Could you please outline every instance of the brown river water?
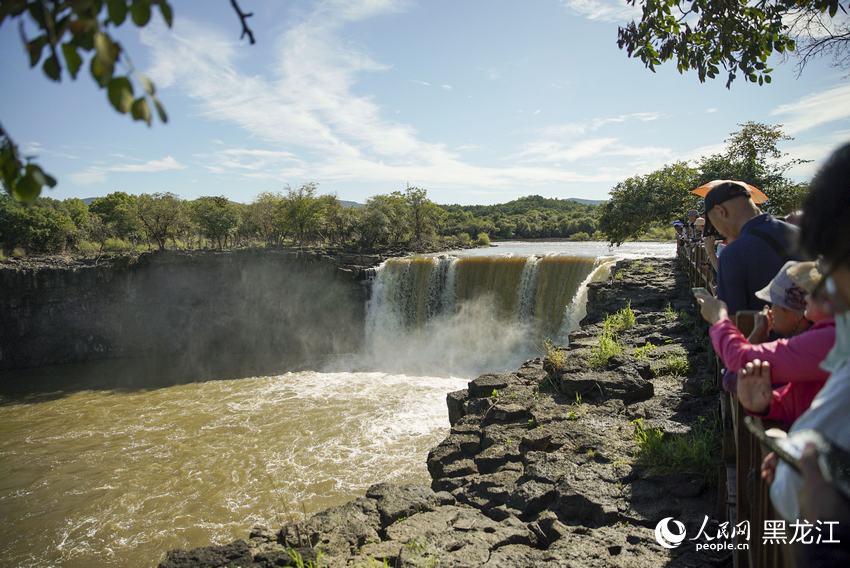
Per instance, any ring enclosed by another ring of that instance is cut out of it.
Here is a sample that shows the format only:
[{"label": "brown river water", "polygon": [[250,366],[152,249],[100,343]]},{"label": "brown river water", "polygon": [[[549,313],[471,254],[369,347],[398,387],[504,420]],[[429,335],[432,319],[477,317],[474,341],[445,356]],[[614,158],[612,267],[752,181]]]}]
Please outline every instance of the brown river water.
[{"label": "brown river water", "polygon": [[465,387],[466,380],[441,377],[418,377],[377,373],[324,373],[304,372],[269,377],[201,382],[133,392],[83,391],[45,402],[0,405],[0,566],[152,566],[167,549],[242,539],[256,522],[276,526],[295,516],[345,502],[378,481],[429,482],[424,456],[448,431],[445,393]]},{"label": "brown river water", "polygon": [[[38,370],[60,386],[56,392],[0,394],[0,567],[39,566],[155,566],[168,549],[193,547],[245,538],[255,523],[272,527],[363,494],[368,485],[384,481],[429,483],[425,456],[448,432],[445,394],[462,388],[480,372],[510,370],[539,353],[543,338],[563,339],[583,314],[584,284],[605,275],[614,256],[673,256],[672,244],[640,243],[613,252],[601,243],[505,243],[497,249],[463,252],[465,258],[438,256],[388,262],[377,271],[365,320],[363,353],[316,363],[317,370],[152,387],[145,381],[161,373],[132,367],[141,380],[125,376],[119,365],[105,370],[113,386],[61,388],[68,376],[92,374],[87,366]],[[0,375],[3,384],[32,385],[26,372]],[[192,377],[176,377],[180,384]]]}]

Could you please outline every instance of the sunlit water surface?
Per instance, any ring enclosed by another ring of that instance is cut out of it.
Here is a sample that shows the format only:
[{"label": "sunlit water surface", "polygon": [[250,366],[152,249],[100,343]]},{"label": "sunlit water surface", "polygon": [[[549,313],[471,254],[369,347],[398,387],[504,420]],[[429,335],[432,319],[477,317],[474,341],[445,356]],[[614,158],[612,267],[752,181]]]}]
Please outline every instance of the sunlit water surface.
[{"label": "sunlit water surface", "polygon": [[[434,341],[447,351],[460,344],[464,353],[420,353],[415,365],[400,362],[399,350],[380,348],[381,357],[369,357],[367,368],[383,368],[389,372],[348,372],[363,367],[362,361],[346,369],[344,359],[320,372],[296,372],[277,376],[205,381],[152,389],[67,391],[35,398],[0,396],[0,566],[154,566],[167,549],[191,547],[243,538],[254,523],[278,526],[302,512],[309,513],[347,501],[378,481],[429,483],[425,460],[428,450],[442,439],[448,429],[445,394],[464,387],[474,373],[469,364],[470,350],[485,351],[502,345],[483,334],[470,343]],[[541,242],[503,242],[492,248],[457,252],[461,256],[556,254],[598,257],[673,256],[675,248],[670,243],[635,243],[613,250],[603,243]],[[481,361],[510,366],[520,363],[525,352],[505,359],[502,353],[479,353]],[[480,325],[452,330],[464,337],[481,333]],[[504,335],[507,331],[496,327],[489,332]],[[431,373],[424,360],[435,362]]]},{"label": "sunlit water surface", "polygon": [[42,403],[0,405],[0,564],[7,566],[151,566],[170,548],[241,539],[254,523],[281,524],[294,510],[310,512],[349,500],[375,481],[429,482],[424,457],[448,430],[445,393],[465,387],[466,380],[371,373],[323,373],[303,372],[270,377],[202,382],[137,392],[85,391]]}]

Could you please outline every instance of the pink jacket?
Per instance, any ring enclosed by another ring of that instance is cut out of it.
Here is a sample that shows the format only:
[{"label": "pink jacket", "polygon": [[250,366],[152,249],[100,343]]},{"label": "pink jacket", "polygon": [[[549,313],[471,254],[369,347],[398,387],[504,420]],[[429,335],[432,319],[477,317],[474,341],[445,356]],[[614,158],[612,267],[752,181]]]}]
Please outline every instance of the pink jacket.
[{"label": "pink jacket", "polygon": [[771,378],[774,383],[787,383],[773,390],[771,404],[766,414],[758,415],[765,419],[784,423],[790,425],[807,409],[828,378],[829,373],[820,368],[820,364],[835,344],[835,320],[830,318],[816,323],[808,330],[794,337],[760,344],[751,344],[729,319],[723,320],[710,327],[709,332],[714,348],[729,370],[737,372],[756,358],[771,364]]}]

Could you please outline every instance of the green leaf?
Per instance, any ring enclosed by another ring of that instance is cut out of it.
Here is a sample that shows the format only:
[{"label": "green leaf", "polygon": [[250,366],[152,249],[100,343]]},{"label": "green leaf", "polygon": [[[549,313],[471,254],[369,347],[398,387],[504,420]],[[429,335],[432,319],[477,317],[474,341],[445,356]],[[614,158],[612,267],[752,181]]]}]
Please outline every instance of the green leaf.
[{"label": "green leaf", "polygon": [[16,200],[26,202],[31,201],[37,197],[38,197],[41,191],[41,186],[30,176],[24,175],[17,180],[12,187],[12,195]]},{"label": "green leaf", "polygon": [[131,8],[131,18],[135,25],[139,27],[144,27],[149,22],[151,15],[151,9],[149,0],[135,0]]},{"label": "green leaf", "polygon": [[124,0],[107,0],[107,6],[109,19],[117,26],[120,26],[126,18],[127,12],[127,6]]},{"label": "green leaf", "polygon": [[145,98],[141,97],[133,102],[131,110],[131,113],[134,120],[144,120],[150,127],[151,121],[151,114],[150,109]]},{"label": "green leaf", "polygon": [[838,3],[836,2],[829,6],[829,13],[830,17],[835,17],[836,14],[838,9]]},{"label": "green leaf", "polygon": [[76,47],[70,42],[63,43],[62,49],[67,67],[72,79],[76,79],[80,66],[81,68],[82,60],[77,52]]},{"label": "green leaf", "polygon": [[34,67],[38,62],[40,60],[43,49],[48,44],[48,38],[46,34],[28,42],[26,45],[30,59],[30,67]]},{"label": "green leaf", "polygon": [[60,81],[61,75],[61,67],[56,55],[52,55],[46,59],[42,67],[43,71],[48,77],[54,81]]},{"label": "green leaf", "polygon": [[133,104],[133,90],[132,85],[127,77],[115,77],[109,81],[108,88],[108,97],[113,107],[119,112],[123,114],[129,112]]},{"label": "green leaf", "polygon": [[97,57],[92,57],[90,65],[90,71],[92,76],[101,87],[106,87],[113,74],[114,65],[105,63]]},{"label": "green leaf", "polygon": [[169,27],[172,27],[173,17],[173,11],[169,3],[165,0],[160,0],[159,5],[160,11],[163,18],[166,23]]},{"label": "green leaf", "polygon": [[155,107],[160,120],[163,124],[168,122],[168,117],[164,107],[158,99],[154,97],[153,99]]},{"label": "green leaf", "polygon": [[119,51],[118,47],[104,32],[97,32],[94,36],[94,41],[96,52],[96,57],[101,60],[104,64],[111,65],[116,61]]},{"label": "green leaf", "polygon": [[771,84],[772,79],[770,75],[765,75],[764,77],[764,81],[769,84],[770,82]]},{"label": "green leaf", "polygon": [[152,96],[156,95],[155,94],[155,86],[153,82],[146,76],[142,74],[138,74],[138,79],[146,93]]}]

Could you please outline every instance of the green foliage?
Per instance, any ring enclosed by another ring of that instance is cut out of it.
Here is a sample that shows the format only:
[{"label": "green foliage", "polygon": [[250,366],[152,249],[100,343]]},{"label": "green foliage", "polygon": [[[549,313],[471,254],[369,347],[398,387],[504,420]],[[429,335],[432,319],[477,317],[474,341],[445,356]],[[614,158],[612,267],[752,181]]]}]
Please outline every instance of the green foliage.
[{"label": "green foliage", "polygon": [[603,368],[607,365],[608,361],[613,357],[621,354],[623,350],[622,346],[614,335],[609,333],[603,332],[599,339],[598,344],[592,348],[589,362],[591,367],[596,369]]},{"label": "green foliage", "polygon": [[616,185],[611,192],[611,199],[602,206],[599,227],[611,243],[617,244],[657,231],[668,231],[673,221],[682,217],[687,210],[700,208],[703,200],[690,192],[703,183],[717,179],[735,179],[748,182],[763,190],[770,199],[764,207],[766,211],[778,215],[784,215],[798,208],[807,191],[807,185],[792,182],[784,175],[790,168],[805,161],[797,159],[788,159],[778,146],[781,142],[793,139],[783,133],[781,126],[747,122],[739,125],[740,129],[730,134],[723,153],[700,157],[695,168],[681,161],[644,176],[634,176]]},{"label": "green foliage", "polygon": [[651,343],[652,342],[647,341],[644,346],[635,348],[633,351],[633,355],[635,359],[640,360],[647,360],[650,353],[651,353],[658,347]]},{"label": "green foliage", "polygon": [[639,273],[643,274],[647,274],[654,273],[655,269],[652,264],[644,261],[638,261],[632,263],[632,269],[636,270]]},{"label": "green foliage", "polygon": [[476,245],[480,247],[487,247],[491,244],[489,236],[487,233],[482,232],[478,234],[476,240]]},{"label": "green foliage", "polygon": [[75,242],[77,229],[69,213],[61,207],[61,203],[54,200],[41,199],[35,202],[27,204],[18,202],[8,195],[0,195],[0,246],[8,250],[20,248],[33,253],[43,253],[62,252]]},{"label": "green foliage", "polygon": [[671,374],[675,376],[687,376],[690,371],[690,365],[686,356],[681,354],[669,354],[662,359],[662,368],[667,374]]},{"label": "green foliage", "polygon": [[621,332],[632,328],[636,323],[636,316],[629,302],[626,307],[619,310],[613,314],[607,315],[603,323],[603,335],[609,335],[613,336]]},{"label": "green foliage", "polygon": [[[727,75],[727,89],[740,74],[749,82],[770,83],[772,68],[767,64],[771,55],[796,51],[798,36],[811,39],[817,35],[815,28],[828,29],[830,23],[820,16],[828,13],[831,19],[839,12],[840,0],[813,0],[797,2],[719,2],[708,0],[671,0],[639,1],[642,6],[642,18],[637,22],[633,21],[618,30],[618,46],[627,51],[628,56],[638,58],[652,71],[664,62],[674,60],[680,73],[690,70],[696,71],[700,82],[717,77],[722,69]],[[820,40],[841,48],[843,30]],[[802,65],[809,57],[822,53],[823,48],[803,52]]]},{"label": "green foliage", "polygon": [[[173,12],[168,0],[79,0],[72,2],[45,2],[41,0],[10,0],[2,3],[0,10],[0,26],[8,20],[18,20],[21,39],[31,68],[40,66],[44,74],[53,81],[62,82],[63,68],[74,81],[87,58],[89,72],[98,88],[105,90],[109,103],[118,113],[131,115],[132,119],[152,124],[152,106],[163,123],[167,121],[165,109],[157,97],[154,83],[137,71],[114,34],[125,22],[128,11],[136,27],[144,27],[150,22],[152,6],[157,7],[165,23],[170,27],[173,19]],[[44,186],[54,187],[57,181],[28,159],[22,162],[16,146],[9,135],[0,126],[0,169],[5,190],[16,199],[29,202],[39,196]],[[119,64],[127,71],[124,75],[116,73]]]},{"label": "green foliage", "polygon": [[656,427],[646,427],[642,419],[637,419],[632,422],[634,426],[634,438],[638,448],[637,458],[639,462],[659,472],[687,472],[705,475],[708,480],[712,479],[714,470],[713,466],[720,442],[720,426],[716,419],[709,420],[700,415],[687,433],[681,434],[669,434]]},{"label": "green foliage", "polygon": [[686,210],[697,206],[700,199],[689,192],[698,185],[699,172],[684,162],[678,162],[646,175],[631,177],[616,185],[610,192],[611,199],[602,206],[599,227],[611,243],[619,244],[661,225],[667,226]]},{"label": "green foliage", "polygon": [[221,250],[228,237],[234,233],[239,221],[238,207],[223,196],[218,197],[201,197],[191,203],[191,215],[201,234],[212,241],[217,242],[217,248]]}]

